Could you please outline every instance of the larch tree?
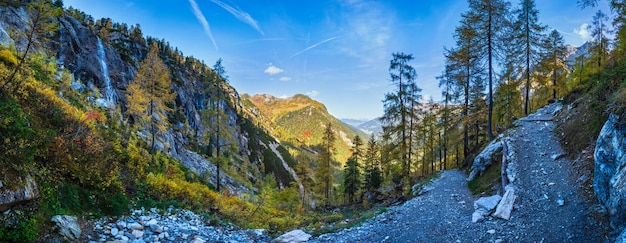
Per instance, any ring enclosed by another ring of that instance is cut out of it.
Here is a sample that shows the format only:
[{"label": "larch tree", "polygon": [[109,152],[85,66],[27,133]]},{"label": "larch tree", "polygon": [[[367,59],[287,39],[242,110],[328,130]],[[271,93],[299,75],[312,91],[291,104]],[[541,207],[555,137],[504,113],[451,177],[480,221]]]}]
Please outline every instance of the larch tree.
[{"label": "larch tree", "polygon": [[330,122],[326,126],[323,136],[322,143],[322,152],[320,155],[320,160],[318,164],[318,169],[316,172],[316,177],[318,185],[320,185],[321,191],[324,197],[325,202],[325,206],[330,206],[331,199],[330,197],[333,184],[332,168],[333,166],[333,156],[336,150],[335,146],[336,138],[335,133]]},{"label": "larch tree", "polygon": [[522,0],[520,3],[520,8],[514,11],[517,15],[514,25],[517,25],[517,30],[519,30],[515,36],[517,41],[514,40],[513,45],[519,45],[522,49],[521,53],[523,57],[524,73],[525,84],[524,91],[524,114],[528,115],[530,111],[530,92],[532,88],[531,85],[531,75],[534,65],[539,62],[541,51],[542,42],[544,38],[543,33],[546,27],[539,23],[539,12],[536,8],[534,0]]},{"label": "larch tree", "polygon": [[156,139],[157,135],[164,133],[167,129],[169,125],[166,113],[173,110],[166,105],[175,101],[176,93],[171,90],[170,85],[171,80],[169,74],[169,69],[164,64],[159,55],[159,51],[155,41],[150,47],[149,51],[145,59],[140,62],[139,69],[133,81],[129,84],[126,97],[128,101],[128,114],[136,118],[135,122],[142,126],[147,126],[150,133],[150,151],[154,153]]},{"label": "larch tree", "polygon": [[477,31],[482,41],[479,42],[480,48],[484,51],[481,56],[486,61],[488,70],[487,73],[488,90],[487,101],[488,108],[487,121],[487,135],[490,141],[494,138],[492,129],[493,125],[493,95],[494,83],[496,54],[500,49],[503,44],[499,38],[501,35],[502,30],[505,25],[506,27],[509,3],[502,0],[469,0],[470,15],[477,16]]},{"label": "larch tree", "polygon": [[591,31],[591,35],[593,39],[591,49],[592,54],[592,58],[597,62],[597,67],[602,67],[603,63],[607,58],[609,47],[609,40],[607,36],[610,32],[606,24],[608,21],[608,16],[599,9],[593,17],[592,24],[588,26],[589,30]]},{"label": "larch tree", "polygon": [[552,82],[552,99],[557,99],[557,95],[561,92],[565,91],[564,80],[566,76],[565,73],[567,70],[566,60],[567,54],[567,48],[561,34],[556,30],[552,30],[544,41],[544,50],[542,54],[542,58],[540,64],[542,68],[549,76]]},{"label": "larch tree", "polygon": [[227,86],[228,78],[226,71],[222,64],[222,60],[220,57],[216,62],[212,68],[213,72],[209,77],[210,80],[208,89],[209,97],[205,102],[207,102],[207,109],[202,111],[202,123],[207,129],[203,135],[204,141],[208,143],[209,147],[209,153],[214,156],[214,162],[216,166],[216,190],[221,191],[221,171],[224,165],[228,162],[229,158],[224,156],[224,149],[228,149],[235,152],[238,149],[236,141],[230,129],[229,116],[226,112],[226,106],[229,100],[228,96],[224,90]]},{"label": "larch tree", "polygon": [[411,142],[414,131],[411,129],[416,119],[413,109],[419,102],[421,89],[418,88],[415,82],[417,75],[415,69],[410,65],[410,61],[413,60],[413,55],[401,53],[393,53],[393,57],[390,63],[389,71],[390,73],[391,83],[394,87],[395,91],[385,95],[384,104],[384,114],[381,119],[383,126],[383,130],[385,137],[389,138],[394,145],[395,153],[399,156],[402,172],[403,179],[408,183],[410,172],[410,164]]},{"label": "larch tree", "polygon": [[18,42],[24,43],[25,47],[21,50],[21,55],[13,69],[8,76],[4,77],[0,81],[0,90],[4,90],[11,85],[14,92],[21,86],[18,83],[20,79],[18,77],[24,63],[28,61],[29,55],[33,48],[38,47],[38,43],[44,43],[52,37],[59,30],[59,25],[52,20],[56,17],[60,16],[63,10],[58,4],[54,4],[49,0],[37,0],[29,2],[27,6],[29,17],[30,18],[24,19],[19,16],[15,16],[24,22],[25,30],[24,32],[14,32],[12,37]]}]

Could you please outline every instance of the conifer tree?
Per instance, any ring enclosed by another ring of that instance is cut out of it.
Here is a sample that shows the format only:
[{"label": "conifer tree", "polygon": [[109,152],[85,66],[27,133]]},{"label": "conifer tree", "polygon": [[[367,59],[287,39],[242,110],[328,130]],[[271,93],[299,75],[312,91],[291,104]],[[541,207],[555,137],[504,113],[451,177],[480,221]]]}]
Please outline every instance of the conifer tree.
[{"label": "conifer tree", "polygon": [[552,84],[552,99],[557,99],[558,91],[565,91],[564,82],[565,74],[567,66],[566,67],[565,59],[567,55],[567,49],[563,38],[557,30],[553,30],[544,41],[544,50],[540,64],[542,68],[550,77]]},{"label": "conifer tree", "polygon": [[158,46],[153,42],[145,59],[140,62],[139,70],[133,81],[129,85],[127,89],[128,93],[126,97],[128,101],[128,114],[135,117],[135,122],[142,126],[147,126],[150,133],[151,141],[150,139],[151,152],[154,152],[156,139],[157,135],[165,132],[169,125],[166,113],[173,110],[166,105],[173,102],[176,94],[170,88],[170,82],[169,69],[163,63],[159,56]]},{"label": "conifer tree", "polygon": [[596,60],[597,64],[597,67],[602,67],[607,58],[609,46],[609,41],[607,36],[610,32],[606,24],[608,21],[608,16],[599,9],[594,16],[592,22],[592,24],[588,27],[591,32],[591,35],[593,39],[592,44],[590,49],[593,54],[592,58]]},{"label": "conifer tree", "polygon": [[214,162],[216,166],[216,190],[221,191],[221,171],[224,165],[228,162],[229,158],[224,156],[224,147],[233,151],[238,150],[237,143],[230,130],[229,116],[226,112],[226,104],[228,104],[228,97],[224,90],[226,87],[228,80],[225,69],[222,64],[221,58],[216,61],[213,67],[212,75],[209,76],[210,80],[208,90],[210,97],[204,101],[208,103],[206,110],[201,111],[202,115],[202,122],[207,129],[203,135],[204,140],[209,143],[209,153],[214,156]]},{"label": "conifer tree", "polygon": [[377,142],[373,134],[369,140],[363,159],[364,163],[364,190],[368,191],[378,189],[382,183],[383,179],[381,170],[380,165],[380,157],[379,155],[380,151],[380,147]]},{"label": "conifer tree", "polygon": [[520,8],[515,11],[517,18],[514,24],[517,25],[518,34],[515,36],[517,40],[514,45],[518,43],[522,48],[522,53],[524,65],[524,74],[525,82],[524,95],[525,99],[524,114],[528,115],[530,111],[529,106],[530,102],[531,78],[531,72],[535,63],[539,62],[541,45],[544,38],[542,34],[546,27],[539,24],[538,15],[539,13],[535,6],[534,0],[522,0],[520,3]]},{"label": "conifer tree", "polygon": [[25,30],[24,32],[16,32],[16,36],[12,36],[16,41],[25,43],[25,47],[24,50],[19,50],[22,52],[17,64],[13,69],[8,76],[4,77],[0,80],[0,90],[4,90],[11,85],[14,92],[20,87],[18,75],[21,71],[24,64],[27,60],[32,49],[39,46],[37,43],[44,43],[58,31],[59,27],[53,20],[56,17],[62,14],[62,8],[48,0],[36,0],[34,1],[30,1],[27,6],[29,17],[30,18],[24,19],[20,16],[15,16],[24,22]]},{"label": "conifer tree", "polygon": [[496,56],[496,52],[500,49],[503,44],[499,38],[501,35],[502,29],[507,25],[508,3],[501,0],[469,0],[470,9],[468,15],[476,19],[478,35],[482,37],[482,41],[479,42],[482,53],[481,57],[487,62],[487,77],[488,87],[487,103],[488,107],[487,122],[487,135],[490,141],[494,138],[492,128],[493,99],[494,77],[495,72],[494,69]]},{"label": "conifer tree", "polygon": [[362,148],[363,143],[360,136],[356,135],[352,142],[353,146],[351,147],[352,155],[348,159],[345,165],[344,170],[344,193],[348,198],[348,202],[350,203],[354,202],[355,196],[361,186],[361,175],[360,164],[362,160],[363,154]]},{"label": "conifer tree", "polygon": [[401,53],[393,53],[393,57],[390,63],[389,71],[391,78],[391,82],[395,87],[395,91],[385,95],[384,104],[384,114],[381,120],[385,137],[389,138],[394,145],[395,152],[399,157],[403,179],[408,183],[410,171],[410,149],[413,132],[412,127],[416,118],[413,108],[419,103],[421,89],[419,89],[415,83],[417,75],[413,67],[408,63],[413,59],[413,55]]},{"label": "conifer tree", "polygon": [[325,202],[325,206],[330,206],[331,200],[330,196],[333,183],[332,171],[333,163],[333,155],[335,152],[335,144],[336,138],[335,133],[330,122],[326,126],[323,136],[322,145],[323,150],[319,157],[321,157],[318,166],[318,171],[316,172],[316,176],[317,182],[320,186],[321,191],[324,197]]}]

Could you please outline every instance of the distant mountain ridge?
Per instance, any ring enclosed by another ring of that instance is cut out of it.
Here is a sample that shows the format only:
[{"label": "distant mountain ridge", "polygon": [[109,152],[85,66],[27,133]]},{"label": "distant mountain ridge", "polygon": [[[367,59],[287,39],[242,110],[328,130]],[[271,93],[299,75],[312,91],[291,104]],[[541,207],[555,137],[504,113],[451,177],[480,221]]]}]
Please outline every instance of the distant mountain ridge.
[{"label": "distant mountain ridge", "polygon": [[302,94],[297,94],[291,97],[285,98],[280,98],[267,94],[260,94],[252,95],[244,94],[242,96],[244,105],[254,105],[272,124],[267,125],[276,128],[275,135],[282,141],[287,141],[297,146],[315,149],[322,142],[323,132],[327,124],[330,123],[335,131],[337,140],[337,151],[334,159],[341,163],[345,162],[350,154],[349,149],[352,144],[351,141],[357,134],[365,139],[367,134],[332,116],[321,102],[314,100],[307,96]]},{"label": "distant mountain ridge", "polygon": [[368,135],[378,135],[382,133],[382,124],[379,117],[369,120],[347,119],[341,119],[343,122],[364,133]]}]

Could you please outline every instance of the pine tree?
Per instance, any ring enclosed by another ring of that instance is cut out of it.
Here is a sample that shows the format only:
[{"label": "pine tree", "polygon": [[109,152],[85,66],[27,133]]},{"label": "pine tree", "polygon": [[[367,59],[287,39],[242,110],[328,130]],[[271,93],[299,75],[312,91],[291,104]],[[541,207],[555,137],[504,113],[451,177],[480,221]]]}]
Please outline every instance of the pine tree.
[{"label": "pine tree", "polygon": [[159,56],[159,51],[155,42],[150,47],[149,51],[145,59],[140,62],[140,66],[137,75],[127,88],[128,93],[126,97],[128,101],[128,114],[135,117],[135,123],[143,126],[147,126],[151,137],[150,144],[151,148],[150,151],[154,152],[155,148],[156,136],[166,131],[169,125],[166,113],[173,110],[166,105],[174,101],[176,94],[170,88],[170,82],[169,69],[163,63]]},{"label": "pine tree", "polygon": [[540,63],[541,69],[547,73],[552,82],[552,99],[557,99],[557,93],[565,91],[564,83],[565,73],[567,70],[566,60],[565,59],[567,55],[567,49],[563,38],[557,30],[553,30],[544,41],[544,49]]},{"label": "pine tree", "polygon": [[391,82],[397,89],[392,93],[388,93],[383,101],[384,105],[384,114],[381,120],[385,137],[389,138],[395,145],[396,154],[400,156],[400,160],[402,171],[402,177],[407,182],[409,181],[411,152],[410,145],[413,138],[413,126],[416,118],[413,109],[419,102],[421,89],[415,84],[416,74],[415,70],[409,63],[413,58],[412,54],[394,53],[391,61],[389,70],[391,78]]}]

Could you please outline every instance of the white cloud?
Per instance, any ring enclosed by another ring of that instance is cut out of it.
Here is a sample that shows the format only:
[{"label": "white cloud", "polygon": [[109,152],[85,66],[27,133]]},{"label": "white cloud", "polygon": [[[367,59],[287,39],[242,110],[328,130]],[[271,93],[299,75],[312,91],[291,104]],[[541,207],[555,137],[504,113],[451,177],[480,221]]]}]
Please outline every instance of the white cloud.
[{"label": "white cloud", "polygon": [[315,97],[319,95],[319,91],[315,90],[314,90],[307,92],[304,94],[310,97]]},{"label": "white cloud", "polygon": [[270,63],[268,68],[265,69],[264,72],[270,75],[275,75],[283,72],[284,70],[275,66]]},{"label": "white cloud", "polygon": [[584,40],[588,40],[591,39],[591,35],[589,31],[589,26],[587,23],[583,23],[580,27],[581,28],[575,28],[573,32],[578,35]]},{"label": "white cloud", "polygon": [[257,31],[262,35],[264,35],[264,33],[260,28],[257,21],[249,14],[237,8],[235,8],[224,3],[218,0],[213,0],[211,1],[224,9],[230,13],[242,22],[247,24],[253,28]]},{"label": "white cloud", "polygon": [[282,77],[278,80],[285,82],[292,80],[292,78],[290,77]]},{"label": "white cloud", "polygon": [[197,19],[203,27],[204,29],[205,34],[210,38],[216,50],[218,49],[216,42],[213,36],[208,22],[197,4],[195,0],[189,0],[189,2],[192,8],[194,14]]}]

